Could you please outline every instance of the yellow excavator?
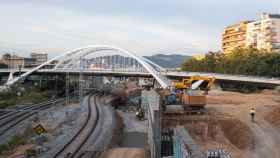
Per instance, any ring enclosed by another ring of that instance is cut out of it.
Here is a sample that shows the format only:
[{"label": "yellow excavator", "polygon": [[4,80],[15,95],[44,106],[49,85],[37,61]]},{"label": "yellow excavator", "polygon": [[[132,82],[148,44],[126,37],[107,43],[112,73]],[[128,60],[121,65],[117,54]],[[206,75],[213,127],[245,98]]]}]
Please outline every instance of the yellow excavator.
[{"label": "yellow excavator", "polygon": [[175,89],[181,90],[190,89],[193,84],[198,81],[203,81],[197,88],[201,89],[199,90],[209,91],[215,80],[215,78],[213,77],[209,77],[201,76],[195,75],[197,76],[191,76],[190,78],[186,78],[181,81],[176,81],[172,83],[175,85]]},{"label": "yellow excavator", "polygon": [[214,83],[215,79],[214,77],[198,76],[191,76],[191,77],[187,79],[183,79],[182,81],[178,81],[173,83],[174,87],[175,87],[176,97],[177,102],[179,102],[187,107],[198,108],[196,109],[204,108],[207,103],[206,98],[206,96]]}]

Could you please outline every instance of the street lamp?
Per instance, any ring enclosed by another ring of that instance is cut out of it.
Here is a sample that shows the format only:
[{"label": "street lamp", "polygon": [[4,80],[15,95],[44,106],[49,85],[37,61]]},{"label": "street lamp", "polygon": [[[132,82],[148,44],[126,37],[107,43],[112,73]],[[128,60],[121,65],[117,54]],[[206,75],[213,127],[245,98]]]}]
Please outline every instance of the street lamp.
[{"label": "street lamp", "polygon": [[19,77],[21,74],[22,65],[20,65],[18,66],[19,70]]}]

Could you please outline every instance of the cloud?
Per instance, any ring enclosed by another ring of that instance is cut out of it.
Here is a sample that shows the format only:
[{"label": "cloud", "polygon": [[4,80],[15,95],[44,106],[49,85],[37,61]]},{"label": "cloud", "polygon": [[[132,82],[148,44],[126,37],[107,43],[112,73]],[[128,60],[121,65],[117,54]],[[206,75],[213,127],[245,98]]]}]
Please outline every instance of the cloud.
[{"label": "cloud", "polygon": [[[180,48],[188,48],[187,52],[198,51],[204,51],[211,48],[208,44],[204,45],[209,37],[207,37],[203,34],[199,34],[200,29],[192,26],[188,22],[189,31],[167,23],[161,20],[150,21],[140,17],[105,15],[94,15],[80,14],[64,9],[52,7],[36,8],[32,8],[28,4],[23,7],[7,5],[1,12],[10,13],[10,15],[4,17],[2,13],[0,16],[6,25],[0,26],[2,37],[1,41],[5,41],[9,43],[9,47],[14,45],[14,47],[23,47],[26,49],[41,49],[58,50],[63,51],[87,45],[98,44],[111,44],[132,50],[142,55],[151,53],[152,51],[161,50],[171,51]],[[7,11],[13,8],[16,8],[17,12],[12,14]],[[174,23],[180,23],[184,19],[171,20]]]},{"label": "cloud", "polygon": [[260,1],[262,0],[249,0],[245,1],[237,0],[233,1],[215,0],[198,0],[194,1],[176,0],[149,0],[135,1],[125,0],[121,1],[109,0],[98,1],[84,0],[80,1],[72,0],[61,0],[57,1],[47,0],[43,1],[33,0],[28,1],[14,0],[10,1],[1,2],[0,9],[0,16],[1,20],[0,31],[0,42],[1,50],[6,50],[15,49],[26,55],[31,51],[36,50],[43,50],[49,53],[53,56],[59,53],[79,47],[95,44],[100,44],[115,45],[133,51],[140,55],[148,55],[152,53],[177,51],[179,53],[198,53],[205,52],[209,50],[219,50],[221,33],[225,26],[247,18],[252,19],[257,16],[260,12],[265,11],[272,12],[279,11],[280,2],[276,0]]}]

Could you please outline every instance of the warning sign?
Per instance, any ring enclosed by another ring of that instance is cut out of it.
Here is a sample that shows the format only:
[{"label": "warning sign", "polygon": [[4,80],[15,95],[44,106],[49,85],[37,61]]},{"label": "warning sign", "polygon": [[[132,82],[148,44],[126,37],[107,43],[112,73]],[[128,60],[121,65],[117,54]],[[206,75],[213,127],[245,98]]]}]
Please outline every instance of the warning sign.
[{"label": "warning sign", "polygon": [[44,127],[40,124],[39,124],[32,129],[39,135],[43,134],[41,133],[46,133],[47,132]]}]

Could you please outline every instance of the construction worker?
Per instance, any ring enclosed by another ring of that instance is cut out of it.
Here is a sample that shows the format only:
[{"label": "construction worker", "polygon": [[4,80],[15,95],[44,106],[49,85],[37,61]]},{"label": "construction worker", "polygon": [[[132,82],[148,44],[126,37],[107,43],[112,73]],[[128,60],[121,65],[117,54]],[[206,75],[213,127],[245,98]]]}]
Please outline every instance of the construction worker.
[{"label": "construction worker", "polygon": [[254,122],[255,112],[256,112],[254,107],[253,107],[250,109],[251,121]]},{"label": "construction worker", "polygon": [[137,110],[136,115],[136,116],[139,120],[143,120],[144,118],[144,111],[141,107]]}]

